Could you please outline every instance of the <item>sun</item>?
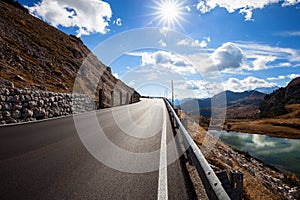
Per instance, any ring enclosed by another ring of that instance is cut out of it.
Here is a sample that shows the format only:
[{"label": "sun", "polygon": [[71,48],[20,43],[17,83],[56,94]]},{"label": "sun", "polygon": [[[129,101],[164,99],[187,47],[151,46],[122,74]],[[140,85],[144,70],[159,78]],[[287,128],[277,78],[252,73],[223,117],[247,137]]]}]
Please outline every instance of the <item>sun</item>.
[{"label": "sun", "polygon": [[154,20],[154,21],[158,21],[158,25],[160,26],[161,25],[165,26],[169,28],[176,29],[176,26],[180,26],[182,28],[180,21],[184,20],[183,19],[184,11],[183,13],[184,7],[183,5],[184,1],[180,0],[154,0],[153,2],[157,5],[153,8],[157,11],[156,12],[152,14],[156,16]]},{"label": "sun", "polygon": [[163,18],[163,19],[167,21],[171,21],[176,20],[176,19],[179,15],[180,10],[179,9],[177,5],[172,2],[164,2],[159,9],[160,10],[160,14]]}]

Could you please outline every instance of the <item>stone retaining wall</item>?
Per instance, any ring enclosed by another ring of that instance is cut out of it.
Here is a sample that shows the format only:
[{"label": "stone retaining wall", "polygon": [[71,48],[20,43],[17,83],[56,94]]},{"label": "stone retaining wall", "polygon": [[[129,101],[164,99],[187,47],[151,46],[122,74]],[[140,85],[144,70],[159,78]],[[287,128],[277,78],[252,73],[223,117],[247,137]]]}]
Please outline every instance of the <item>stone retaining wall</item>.
[{"label": "stone retaining wall", "polygon": [[82,112],[87,111],[95,110],[95,105],[94,101],[90,100],[86,95],[80,94],[61,93],[41,91],[25,90],[13,88],[2,88],[0,91],[0,124],[7,124],[21,122],[32,121],[56,117],[69,115]]}]

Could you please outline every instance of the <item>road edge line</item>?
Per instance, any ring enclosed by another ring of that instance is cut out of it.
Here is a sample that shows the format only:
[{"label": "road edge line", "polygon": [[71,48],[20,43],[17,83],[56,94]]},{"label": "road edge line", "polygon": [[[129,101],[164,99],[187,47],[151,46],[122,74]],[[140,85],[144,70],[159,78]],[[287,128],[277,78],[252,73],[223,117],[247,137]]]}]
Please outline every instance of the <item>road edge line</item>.
[{"label": "road edge line", "polygon": [[160,200],[168,200],[168,193],[167,174],[167,154],[166,135],[166,109],[164,103],[163,105],[163,123],[161,140],[160,157],[159,169],[158,188],[158,194],[157,199]]}]

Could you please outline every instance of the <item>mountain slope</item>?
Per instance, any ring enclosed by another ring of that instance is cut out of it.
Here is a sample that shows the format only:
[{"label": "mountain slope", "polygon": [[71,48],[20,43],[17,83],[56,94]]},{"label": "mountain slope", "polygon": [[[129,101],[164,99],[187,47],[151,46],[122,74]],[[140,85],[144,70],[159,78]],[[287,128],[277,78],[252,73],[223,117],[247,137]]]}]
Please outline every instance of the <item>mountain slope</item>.
[{"label": "mountain slope", "polygon": [[[133,89],[127,86],[111,74],[111,69],[99,61],[82,42],[80,39],[62,32],[42,21],[32,16],[27,12],[16,7],[0,1],[0,87],[9,87],[14,86],[20,88],[38,89],[63,92],[71,92],[73,89],[74,82],[79,69],[83,64],[88,69],[78,82],[77,86],[79,90],[89,94],[94,98],[98,97],[99,88],[103,89],[105,98],[105,104],[110,105],[111,90],[125,91],[122,93],[136,93]],[[114,93],[119,96],[119,91]]]},{"label": "mountain slope", "polygon": [[[56,85],[59,83],[63,83],[70,90],[72,87],[76,73],[85,57],[91,52],[84,46],[80,40],[74,37],[69,36],[44,22],[32,16],[31,15],[3,2],[0,2],[0,23],[1,37],[0,41],[2,45],[0,47],[1,78],[6,79],[13,82],[16,86],[21,88],[28,87],[35,84],[44,85],[49,89],[63,91],[63,88]],[[16,75],[23,77],[18,79]]]},{"label": "mountain slope", "polygon": [[300,77],[293,79],[286,87],[282,88],[279,89],[270,94],[265,96],[264,100],[261,105],[260,108],[261,113],[261,117],[273,117],[288,113],[288,111],[286,108],[287,105],[294,104],[300,104]]},{"label": "mountain slope", "polygon": [[[227,91],[219,93],[211,98],[203,99],[194,99],[186,101],[181,104],[181,108],[186,112],[193,114],[199,114],[205,117],[210,117],[211,111],[212,100],[216,102],[222,102],[221,99],[224,98],[224,93],[226,94],[227,116],[229,118],[242,118],[253,117],[257,114],[259,110],[258,111],[259,106],[265,95],[265,94],[256,91],[252,91],[238,92],[240,93],[230,91]],[[216,105],[214,109],[218,109],[218,105]]]}]

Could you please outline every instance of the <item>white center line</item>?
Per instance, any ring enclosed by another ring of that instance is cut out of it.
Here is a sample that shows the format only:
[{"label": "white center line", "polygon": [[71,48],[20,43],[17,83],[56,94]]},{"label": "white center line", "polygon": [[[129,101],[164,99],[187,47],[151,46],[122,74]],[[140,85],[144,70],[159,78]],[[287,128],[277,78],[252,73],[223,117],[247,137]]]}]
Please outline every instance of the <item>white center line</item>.
[{"label": "white center line", "polygon": [[165,106],[163,101],[163,123],[161,141],[160,157],[159,170],[158,189],[158,194],[157,199],[160,200],[167,200],[168,198],[168,193],[167,174],[167,154],[166,135],[166,111]]}]

